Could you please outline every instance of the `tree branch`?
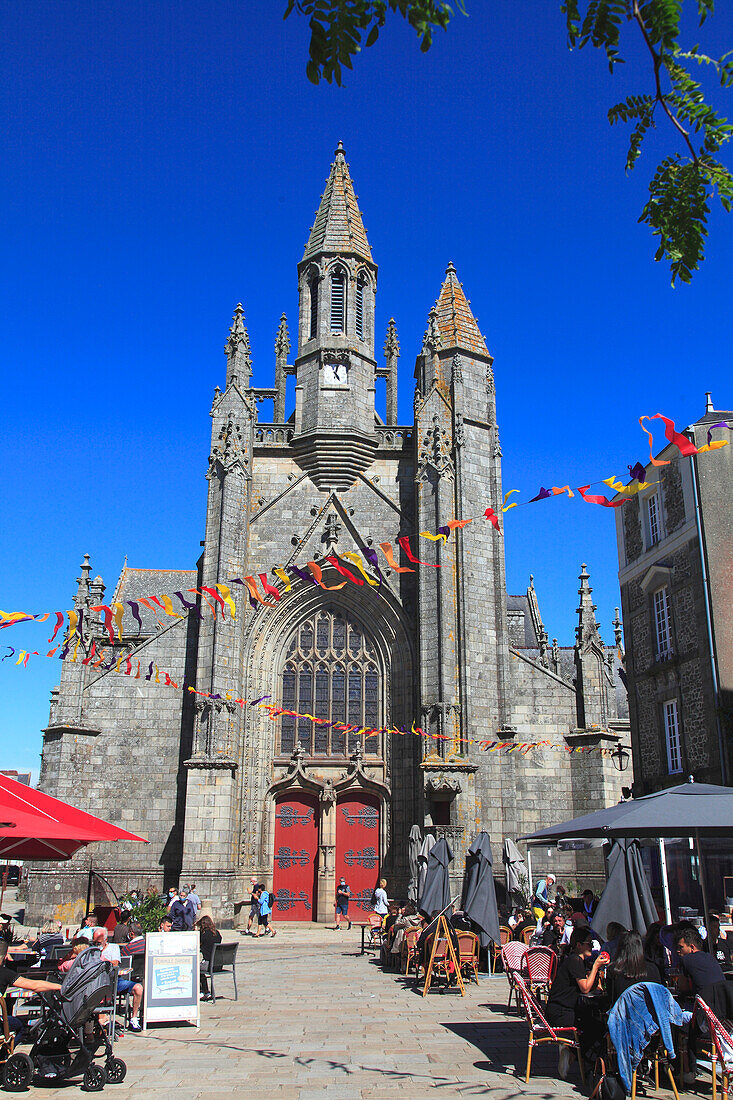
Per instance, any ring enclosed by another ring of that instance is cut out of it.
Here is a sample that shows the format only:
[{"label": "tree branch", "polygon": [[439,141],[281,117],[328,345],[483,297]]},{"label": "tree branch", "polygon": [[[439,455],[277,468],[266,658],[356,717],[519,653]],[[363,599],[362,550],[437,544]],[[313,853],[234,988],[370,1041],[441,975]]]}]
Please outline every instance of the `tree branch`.
[{"label": "tree branch", "polygon": [[699,164],[699,158],[690,138],[689,132],[684,128],[677,117],[670,109],[661,87],[660,70],[664,63],[661,55],[655,50],[650,38],[639,7],[639,0],[633,0],[633,12],[634,18],[638,25],[648,49],[653,59],[656,91],[655,100],[660,103],[666,115],[683,137],[695,164]]}]

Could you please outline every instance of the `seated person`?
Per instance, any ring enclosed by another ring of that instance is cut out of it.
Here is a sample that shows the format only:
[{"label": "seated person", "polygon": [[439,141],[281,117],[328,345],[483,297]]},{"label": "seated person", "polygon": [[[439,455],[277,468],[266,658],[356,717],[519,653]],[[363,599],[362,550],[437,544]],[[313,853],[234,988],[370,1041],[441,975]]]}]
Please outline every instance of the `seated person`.
[{"label": "seated person", "polygon": [[[61,984],[38,979],[32,979],[19,975],[12,969],[6,965],[8,943],[0,938],[0,995],[4,995],[8,987],[35,992],[57,991],[61,989]],[[26,1023],[25,1019],[8,1014],[8,1026],[12,1032],[17,1033],[22,1031]]]},{"label": "seated person", "polygon": [[619,939],[617,951],[610,965],[606,971],[606,985],[611,1007],[626,990],[639,982],[648,982],[663,984],[662,977],[657,966],[645,957],[641,935],[633,930],[622,934]]},{"label": "seated person", "polygon": [[581,912],[585,915],[586,921],[590,924],[592,920],[592,917],[598,905],[598,900],[591,889],[585,889],[582,894],[582,907]]},{"label": "seated person", "polygon": [[84,918],[81,925],[74,938],[81,937],[87,939],[91,944],[94,930],[98,925],[98,921],[97,916],[93,913],[89,913]]},{"label": "seated person", "polygon": [[158,931],[161,932],[169,932],[173,930],[173,922],[170,916],[166,915],[160,920]]},{"label": "seated person", "polygon": [[621,935],[627,931],[620,923],[611,920],[606,927],[606,939],[601,946],[601,950],[610,956],[612,961],[616,952]]},{"label": "seated person", "polygon": [[[675,932],[675,948],[680,960],[680,968],[682,975],[678,982],[678,990],[682,993],[688,992],[703,999],[719,1019],[726,1018],[727,1011],[726,981],[719,962],[714,956],[703,950],[703,940],[695,927],[678,927]],[[687,1083],[692,1083],[696,1078],[697,1056],[701,1032],[694,1016],[689,1031],[688,1050],[689,1073],[685,1074],[683,1080]]]},{"label": "seated person", "polygon": [[729,969],[732,967],[730,946],[725,935],[721,935],[720,930],[720,919],[718,914],[711,913],[709,920],[709,934],[704,944],[704,950],[708,951],[718,961],[722,968]]},{"label": "seated person", "polygon": [[545,928],[540,938],[539,943],[543,946],[549,947],[559,955],[563,948],[569,944],[572,932],[572,925],[566,922],[565,918],[561,913],[557,912],[553,915],[550,925]]},{"label": "seated person", "polygon": [[[118,977],[117,984],[117,993],[132,992],[132,1011],[129,1026],[130,1030],[139,1033],[142,1029],[139,1019],[139,1015],[143,992],[142,984],[131,979]],[[108,942],[108,933],[106,928],[99,928],[94,931],[93,944],[100,947],[102,959],[109,961],[115,969],[120,966],[121,954],[119,945]],[[99,1022],[103,1025],[107,1022],[100,1016]]]},{"label": "seated person", "polygon": [[129,935],[130,937],[126,943],[119,945],[122,957],[144,954],[146,945],[145,936],[142,931],[142,927],[138,921],[133,920],[129,922]]},{"label": "seated person", "polygon": [[89,942],[86,938],[78,936],[73,939],[70,944],[68,953],[63,958],[59,960],[57,967],[58,972],[64,974],[70,969],[77,955],[90,946]]},{"label": "seated person", "polygon": [[[551,987],[546,1008],[547,1021],[554,1027],[578,1027],[581,1050],[586,1062],[594,1063],[604,1032],[604,1027],[599,1018],[579,1004],[579,996],[595,990],[599,974],[609,962],[608,956],[602,952],[587,969],[592,953],[592,933],[586,926],[571,933],[568,952],[560,963]],[[560,1050],[559,1074],[562,1079],[566,1080],[573,1050],[563,1045]]]},{"label": "seated person", "polygon": [[645,957],[657,967],[664,981],[669,967],[667,951],[661,942],[660,935],[662,928],[662,923],[657,921],[649,926],[644,941],[644,951]]},{"label": "seated person", "polygon": [[523,941],[524,937],[524,933],[527,928],[536,929],[536,921],[525,911],[521,911],[519,915],[519,919],[513,928],[513,938],[518,941]]},{"label": "seated person", "polygon": [[118,921],[113,931],[111,939],[112,942],[119,945],[126,943],[130,939],[129,925],[131,914],[131,909],[127,908],[122,908]]},{"label": "seated person", "polygon": [[211,917],[205,915],[198,920],[195,927],[200,932],[200,950],[202,958],[200,964],[200,988],[204,1000],[208,1000],[210,995],[206,971],[208,970],[210,960],[214,945],[222,943],[222,937]]},{"label": "seated person", "polygon": [[394,937],[391,947],[391,953],[393,956],[393,965],[396,965],[396,958],[403,955],[403,945],[405,933],[408,930],[422,927],[423,919],[421,915],[416,913],[414,905],[410,903],[405,908],[402,914],[395,923],[394,928]]},{"label": "seated person", "polygon": [[61,933],[61,922],[57,920],[52,919],[46,921],[40,930],[37,939],[29,943],[29,947],[43,958],[47,955],[49,948],[63,945],[65,941]]}]

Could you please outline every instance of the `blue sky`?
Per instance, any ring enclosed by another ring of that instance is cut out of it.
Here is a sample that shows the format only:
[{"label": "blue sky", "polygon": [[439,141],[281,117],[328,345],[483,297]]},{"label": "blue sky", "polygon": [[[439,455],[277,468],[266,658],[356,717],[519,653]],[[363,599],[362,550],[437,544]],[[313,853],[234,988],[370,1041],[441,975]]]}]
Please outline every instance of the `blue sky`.
[{"label": "blue sky", "polygon": [[[307,30],[301,20],[281,21],[282,2],[39,2],[3,5],[0,188],[5,223],[0,248],[0,349],[2,373],[0,608],[37,610],[69,607],[83,553],[112,587],[126,554],[131,566],[192,567],[203,535],[211,396],[224,377],[223,348],[233,307],[241,298],[254,354],[255,385],[272,385],[276,326],[283,309],[296,327],[296,271],[338,138],[344,141],[379,274],[377,332],[380,349],[389,316],[396,318],[401,346],[400,420],[412,417],[412,366],[448,260],[454,261],[494,358],[506,488],[520,487],[525,501],[543,484],[576,484],[622,472],[646,451],[637,416],[661,411],[685,425],[703,413],[706,389],[720,408],[731,408],[729,334],[733,221],[713,207],[708,259],[690,287],[671,289],[667,268],[653,262],[654,242],[637,220],[654,165],[676,142],[662,125],[631,177],[623,175],[627,134],[606,124],[606,111],[618,98],[649,87],[648,65],[639,52],[612,78],[596,52],[568,53],[558,4],[469,0],[470,20],[460,17],[425,56],[407,27],[392,22],[339,89],[306,82]],[[550,637],[572,643],[580,562],[588,562],[604,635],[619,601],[613,518],[606,510],[559,498],[506,515],[507,578],[510,591],[523,591],[532,571]],[[0,664],[2,767],[36,767],[58,664],[36,657],[25,671]],[[733,46],[733,18],[723,5],[708,27],[690,36],[712,52]],[[13,643],[36,649],[46,627],[15,628]]]}]

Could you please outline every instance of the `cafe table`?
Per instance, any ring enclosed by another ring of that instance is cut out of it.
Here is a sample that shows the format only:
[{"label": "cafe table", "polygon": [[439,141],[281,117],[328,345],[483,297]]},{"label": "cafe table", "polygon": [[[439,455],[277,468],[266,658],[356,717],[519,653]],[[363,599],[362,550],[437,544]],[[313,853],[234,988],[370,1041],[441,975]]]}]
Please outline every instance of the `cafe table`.
[{"label": "cafe table", "polygon": [[351,923],[353,927],[357,927],[361,929],[361,949],[360,953],[361,955],[365,954],[366,949],[365,940],[365,933],[367,929],[371,927],[371,922],[368,920],[364,921],[352,920]]}]

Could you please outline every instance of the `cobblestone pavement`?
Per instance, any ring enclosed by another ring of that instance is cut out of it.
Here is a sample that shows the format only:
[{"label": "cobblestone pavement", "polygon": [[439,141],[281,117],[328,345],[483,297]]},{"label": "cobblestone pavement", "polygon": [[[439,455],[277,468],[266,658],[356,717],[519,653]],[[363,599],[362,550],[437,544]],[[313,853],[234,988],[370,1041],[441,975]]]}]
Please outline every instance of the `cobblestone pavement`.
[{"label": "cobblestone pavement", "polygon": [[[360,932],[280,925],[276,939],[257,940],[224,932],[224,940],[241,939],[238,963],[239,1000],[234,1003],[231,978],[220,978],[216,1005],[203,1003],[201,1029],[186,1025],[157,1025],[144,1035],[125,1034],[114,1051],[128,1063],[126,1082],[105,1087],[108,1097],[174,1096],[180,1100],[254,1095],[281,1100],[381,1100],[484,1095],[487,1091],[494,1100],[525,1096],[550,1098],[582,1096],[577,1077],[565,1084],[556,1077],[557,1053],[549,1046],[535,1051],[530,1085],[523,1081],[528,1029],[515,1015],[506,1015],[507,986],[503,976],[485,977],[467,986],[467,995],[431,993],[424,1000],[405,977],[381,970],[373,956],[359,954]],[[77,1086],[42,1090],[45,1097],[85,1095]]]}]

